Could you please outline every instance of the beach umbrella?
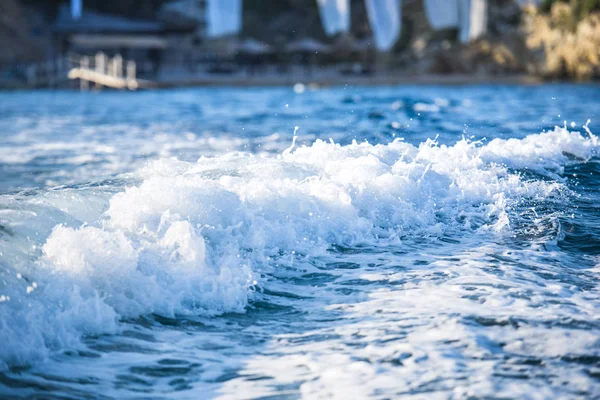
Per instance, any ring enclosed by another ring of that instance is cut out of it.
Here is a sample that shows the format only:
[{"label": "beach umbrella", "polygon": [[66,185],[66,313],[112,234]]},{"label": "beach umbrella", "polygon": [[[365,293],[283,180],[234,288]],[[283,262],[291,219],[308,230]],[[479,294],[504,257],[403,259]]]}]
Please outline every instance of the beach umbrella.
[{"label": "beach umbrella", "polygon": [[238,53],[253,55],[258,55],[269,54],[273,52],[272,48],[267,44],[263,42],[259,41],[255,39],[250,38],[244,40],[238,44],[237,49]]},{"label": "beach umbrella", "polygon": [[287,52],[294,53],[321,53],[330,52],[330,47],[323,43],[311,38],[305,38],[300,40],[299,40],[288,43],[285,49]]}]

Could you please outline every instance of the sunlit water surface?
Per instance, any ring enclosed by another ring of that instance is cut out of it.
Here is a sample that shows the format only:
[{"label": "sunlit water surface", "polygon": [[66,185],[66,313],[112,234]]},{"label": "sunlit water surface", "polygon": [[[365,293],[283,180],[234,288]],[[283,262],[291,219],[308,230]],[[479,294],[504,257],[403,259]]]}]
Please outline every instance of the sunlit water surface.
[{"label": "sunlit water surface", "polygon": [[291,89],[199,89],[129,93],[17,92],[0,94],[0,397],[117,398],[458,398],[592,398],[600,396],[600,142],[594,134],[600,114],[600,87],[549,85],[545,86],[405,87],[339,88],[295,92]]}]

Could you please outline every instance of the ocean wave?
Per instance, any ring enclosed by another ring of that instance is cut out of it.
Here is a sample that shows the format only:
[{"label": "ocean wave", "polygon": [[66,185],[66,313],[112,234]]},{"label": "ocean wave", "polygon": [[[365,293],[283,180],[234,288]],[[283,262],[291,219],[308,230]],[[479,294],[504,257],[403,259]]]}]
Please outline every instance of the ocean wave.
[{"label": "ocean wave", "polygon": [[312,257],[325,253],[330,246],[376,246],[401,245],[407,238],[452,236],[455,240],[470,234],[499,235],[512,232],[519,219],[519,205],[558,197],[567,203],[569,194],[562,176],[565,166],[598,157],[598,137],[558,127],[551,131],[516,139],[473,142],[464,139],[451,146],[441,145],[432,139],[415,146],[398,139],[386,145],[354,142],[345,146],[319,139],[310,146],[292,147],[277,157],[236,152],[214,157],[201,157],[195,164],[170,158],[156,161],[123,178],[123,182],[5,195],[0,200],[0,265],[3,271],[0,289],[0,342],[3,367],[26,365],[49,356],[53,351],[81,346],[81,336],[115,332],[120,329],[120,320],[151,314],[170,316],[185,314],[213,316],[228,312],[243,312],[260,282],[260,271],[282,254],[302,253]]}]

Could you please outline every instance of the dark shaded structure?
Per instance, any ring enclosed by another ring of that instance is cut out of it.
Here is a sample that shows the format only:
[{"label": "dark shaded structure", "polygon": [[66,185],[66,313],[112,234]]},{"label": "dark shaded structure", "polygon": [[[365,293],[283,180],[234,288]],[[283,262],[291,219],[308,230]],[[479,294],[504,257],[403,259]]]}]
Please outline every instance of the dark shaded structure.
[{"label": "dark shaded structure", "polygon": [[[124,58],[136,60],[142,66],[146,65],[145,71],[155,73],[158,69],[167,52],[171,48],[173,43],[179,44],[190,38],[193,33],[193,28],[169,25],[155,20],[135,19],[93,11],[86,10],[79,19],[73,19],[68,6],[61,6],[54,27],[54,42],[57,55],[62,55],[72,52],[89,54],[101,51],[110,54],[121,54]],[[145,72],[143,67],[140,72]]]}]

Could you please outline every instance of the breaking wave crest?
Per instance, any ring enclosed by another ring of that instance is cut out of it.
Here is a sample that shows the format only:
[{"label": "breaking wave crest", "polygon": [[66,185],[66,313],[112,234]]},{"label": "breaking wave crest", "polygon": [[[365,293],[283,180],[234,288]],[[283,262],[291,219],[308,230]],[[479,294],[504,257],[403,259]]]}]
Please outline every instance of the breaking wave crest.
[{"label": "breaking wave crest", "polygon": [[228,312],[243,312],[260,282],[260,270],[272,266],[272,259],[282,254],[320,255],[333,245],[383,247],[416,237],[450,237],[457,239],[470,234],[499,235],[513,232],[519,221],[520,204],[557,199],[568,203],[569,192],[561,175],[566,164],[583,162],[598,155],[599,141],[590,131],[586,135],[560,128],[519,139],[472,142],[463,139],[452,146],[438,145],[433,139],[415,146],[398,139],[386,145],[355,142],[346,146],[319,140],[309,147],[290,148],[276,158],[236,152],[191,163],[164,158],[120,179],[90,185],[8,195],[0,197],[0,337],[3,367],[26,365],[46,357],[53,351],[81,346],[81,336],[117,332],[121,321],[149,314],[168,316],[187,314],[212,316]]}]

